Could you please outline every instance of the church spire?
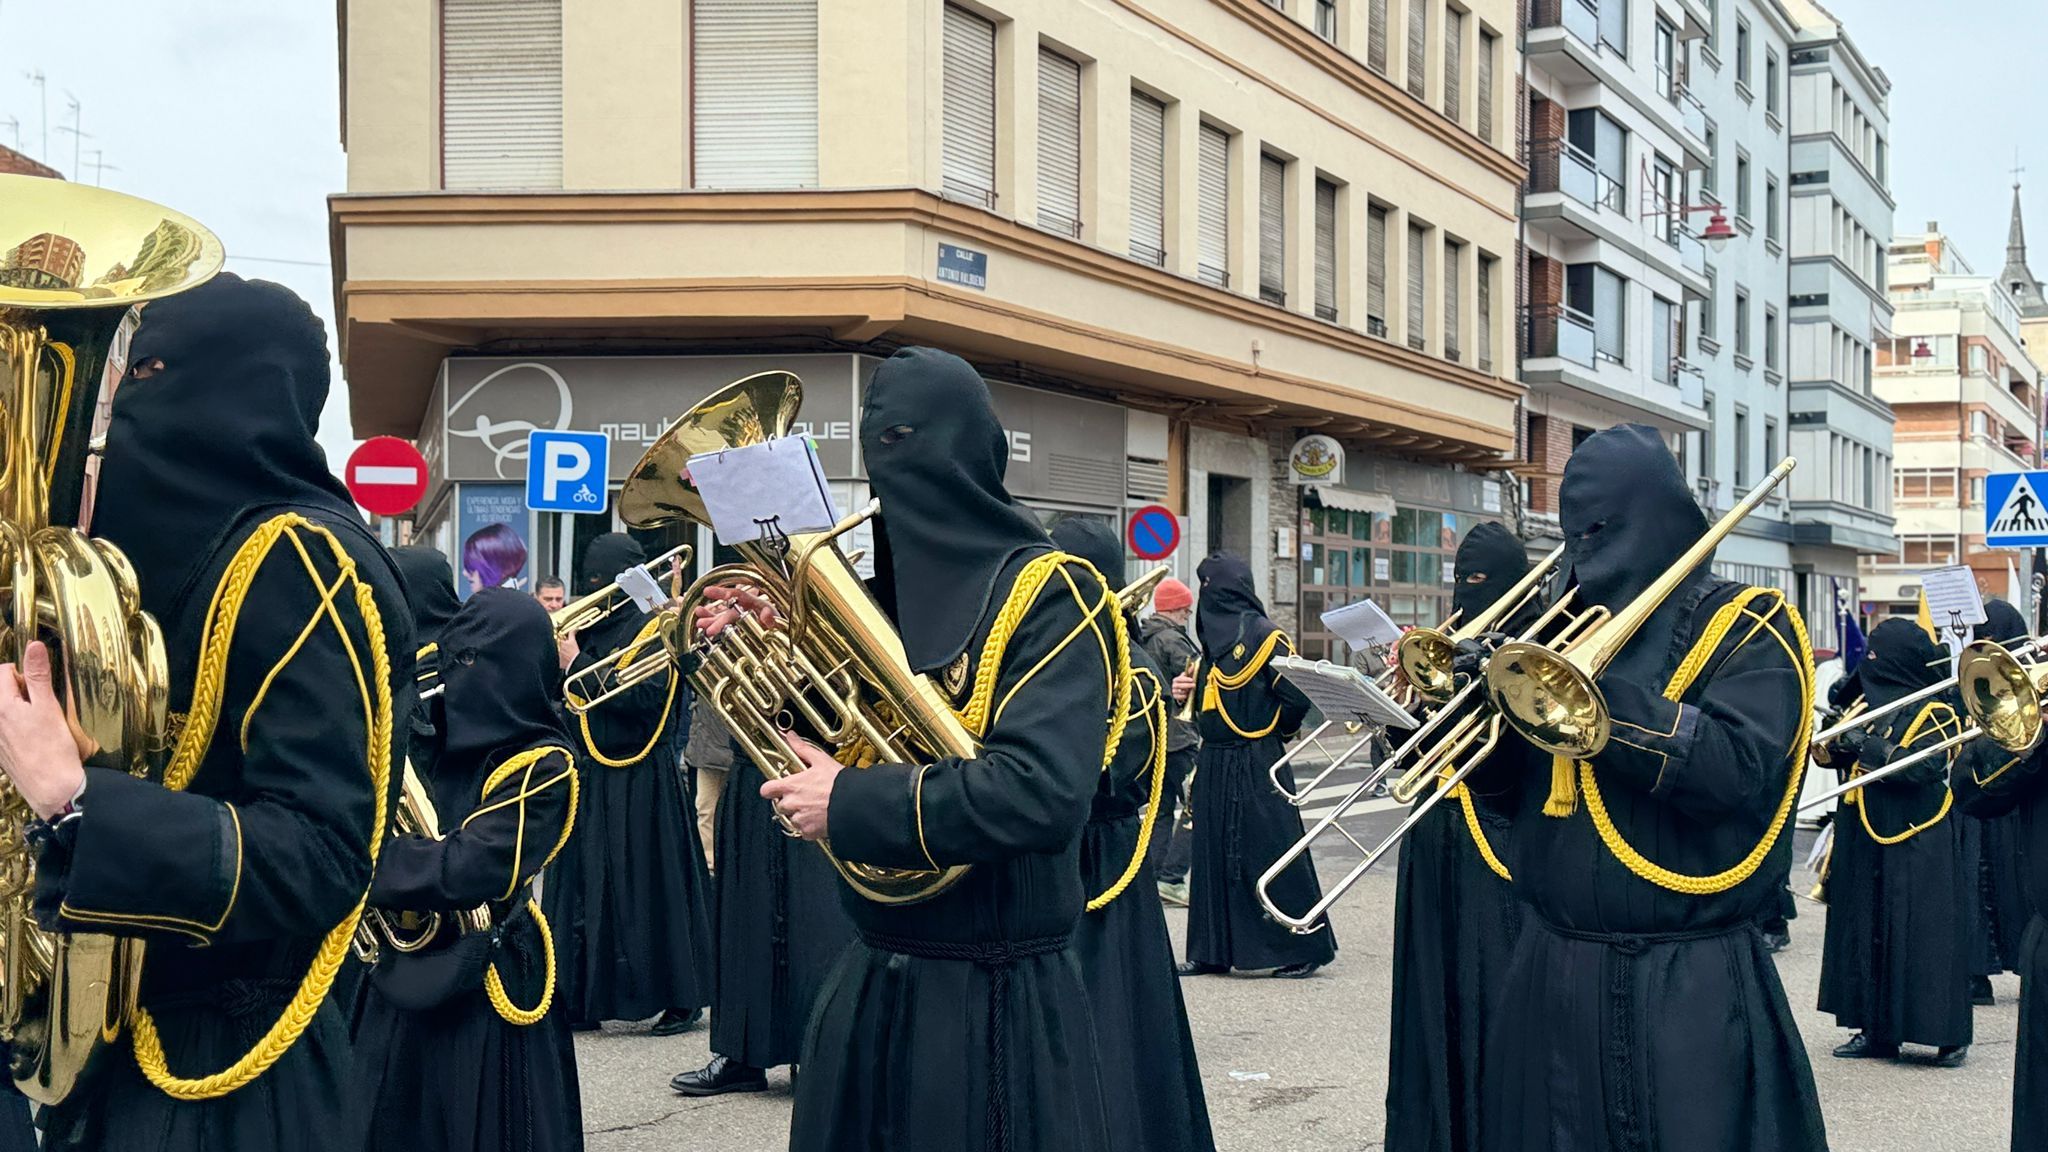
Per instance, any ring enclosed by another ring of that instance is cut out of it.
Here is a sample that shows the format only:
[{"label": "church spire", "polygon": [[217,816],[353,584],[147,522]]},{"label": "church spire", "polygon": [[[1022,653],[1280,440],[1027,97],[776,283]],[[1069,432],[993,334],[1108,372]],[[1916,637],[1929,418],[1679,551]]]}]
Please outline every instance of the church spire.
[{"label": "church spire", "polygon": [[2013,202],[2009,228],[2006,265],[1999,278],[2018,306],[2023,316],[2048,315],[2048,298],[2028,267],[2019,184],[2016,180],[2013,189]]}]

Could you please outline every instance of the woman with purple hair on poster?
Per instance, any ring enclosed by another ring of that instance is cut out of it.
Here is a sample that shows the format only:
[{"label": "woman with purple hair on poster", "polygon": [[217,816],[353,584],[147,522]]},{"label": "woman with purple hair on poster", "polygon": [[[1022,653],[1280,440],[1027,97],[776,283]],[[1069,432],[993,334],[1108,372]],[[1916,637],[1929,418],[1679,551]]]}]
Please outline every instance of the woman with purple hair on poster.
[{"label": "woman with purple hair on poster", "polygon": [[521,587],[524,583],[524,573],[528,555],[527,545],[513,525],[501,522],[486,525],[470,535],[464,543],[462,551],[462,568],[469,581],[471,592],[488,587]]}]

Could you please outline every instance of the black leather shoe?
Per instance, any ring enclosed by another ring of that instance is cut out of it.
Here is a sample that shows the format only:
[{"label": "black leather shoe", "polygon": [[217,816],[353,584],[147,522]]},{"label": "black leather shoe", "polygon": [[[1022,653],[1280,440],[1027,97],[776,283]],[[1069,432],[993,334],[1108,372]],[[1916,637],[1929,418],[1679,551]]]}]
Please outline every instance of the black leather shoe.
[{"label": "black leather shoe", "polygon": [[702,1008],[696,1008],[684,1014],[675,1009],[665,1010],[652,1027],[650,1031],[651,1035],[664,1037],[681,1034],[695,1027],[702,1018]]},{"label": "black leather shoe", "polygon": [[1899,1055],[1898,1044],[1877,1044],[1869,1040],[1865,1034],[1859,1032],[1848,1041],[1833,1050],[1833,1056],[1846,1059],[1893,1059]]},{"label": "black leather shoe", "polygon": [[1181,977],[1187,977],[1222,974],[1228,971],[1227,966],[1221,965],[1198,963],[1190,961],[1182,963],[1176,967],[1176,974]]},{"label": "black leather shoe", "polygon": [[1307,962],[1278,968],[1271,973],[1272,977],[1282,979],[1303,979],[1309,977],[1321,967],[1320,963]]},{"label": "black leather shoe", "polygon": [[1790,941],[1789,932],[1767,932],[1763,934],[1762,941],[1767,953],[1776,954],[1789,948]]},{"label": "black leather shoe", "polygon": [[681,1073],[672,1078],[671,1087],[681,1095],[689,1097],[706,1097],[735,1092],[759,1092],[766,1089],[766,1070],[742,1064],[715,1053],[708,1064],[702,1069]]},{"label": "black leather shoe", "polygon": [[1972,976],[1970,983],[1971,1003],[1975,1006],[1993,1006],[1995,1002],[1995,997],[1989,976]]},{"label": "black leather shoe", "polygon": [[1965,1063],[1969,1050],[1969,1045],[1956,1045],[1940,1047],[1932,1064],[1937,1067],[1948,1068],[1960,1067]]}]

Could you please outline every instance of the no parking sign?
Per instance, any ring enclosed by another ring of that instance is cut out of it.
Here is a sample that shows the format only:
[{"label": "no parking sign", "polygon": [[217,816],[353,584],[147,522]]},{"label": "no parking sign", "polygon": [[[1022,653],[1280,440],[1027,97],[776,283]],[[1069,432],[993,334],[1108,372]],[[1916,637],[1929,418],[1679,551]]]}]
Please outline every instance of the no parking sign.
[{"label": "no parking sign", "polygon": [[1127,523],[1126,540],[1132,552],[1142,559],[1149,561],[1163,560],[1174,552],[1180,542],[1180,529],[1178,517],[1168,508],[1155,504],[1140,508],[1131,515]]}]

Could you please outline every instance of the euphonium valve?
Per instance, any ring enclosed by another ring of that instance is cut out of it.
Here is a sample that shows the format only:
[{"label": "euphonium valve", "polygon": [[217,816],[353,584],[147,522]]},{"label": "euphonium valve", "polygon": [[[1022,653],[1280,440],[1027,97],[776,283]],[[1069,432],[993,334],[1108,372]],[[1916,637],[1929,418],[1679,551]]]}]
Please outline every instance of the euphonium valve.
[{"label": "euphonium valve", "polygon": [[[30,640],[50,643],[59,690],[88,764],[146,775],[159,768],[167,748],[168,673],[159,626],[142,610],[135,573],[116,547],[85,537],[90,444],[111,350],[131,307],[196,287],[219,271],[224,257],[218,239],[190,218],[135,198],[49,179],[0,175],[0,617],[0,659],[17,660]],[[24,1094],[45,1104],[64,1099],[97,1051],[119,1036],[133,1002],[142,956],[141,943],[97,935],[51,934],[38,928],[32,914],[35,858],[21,833],[31,813],[14,790],[0,783],[0,1037],[9,1043],[14,1081]]]}]

